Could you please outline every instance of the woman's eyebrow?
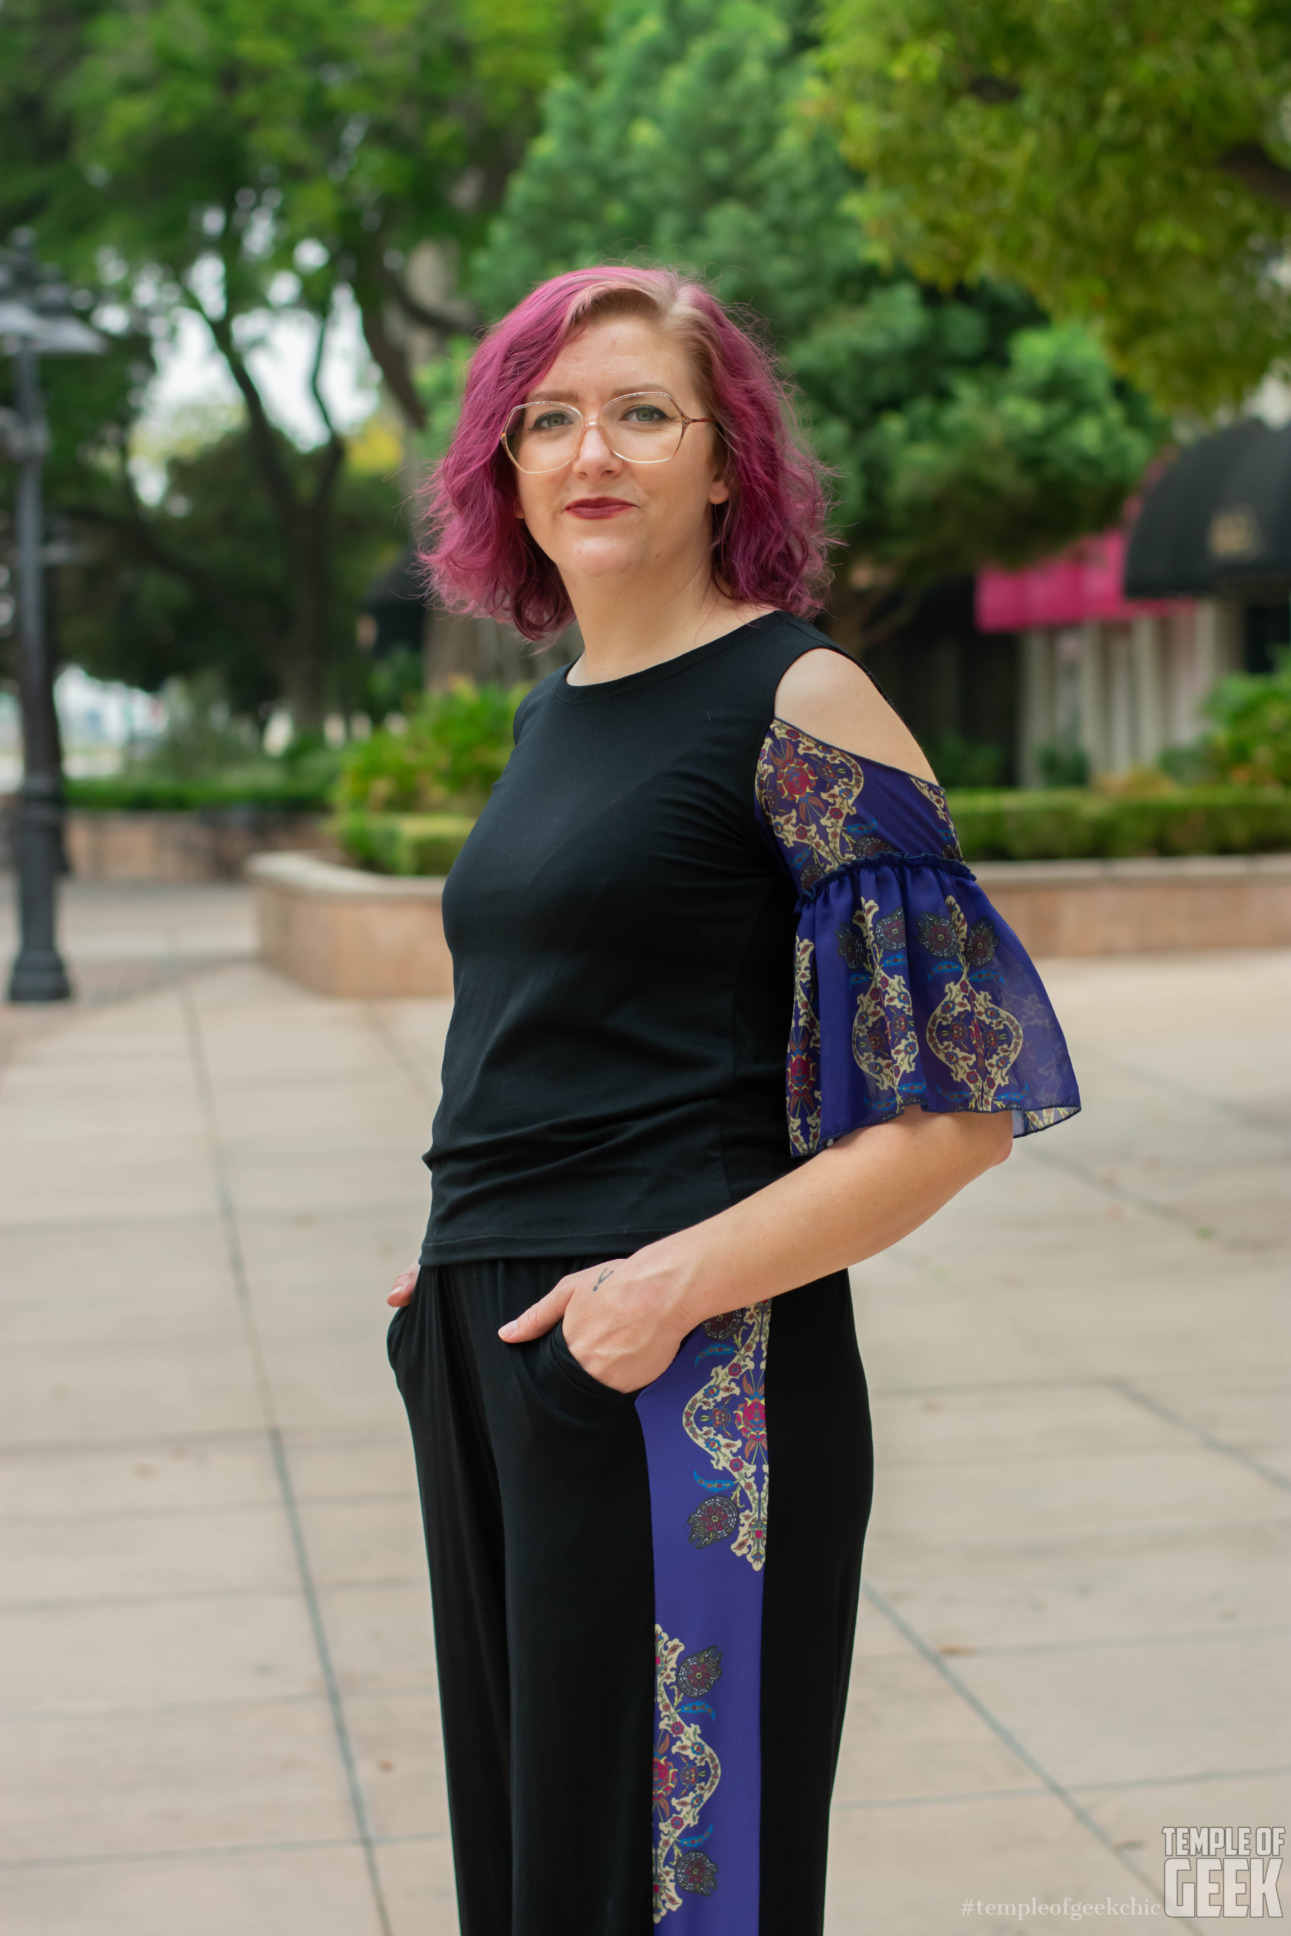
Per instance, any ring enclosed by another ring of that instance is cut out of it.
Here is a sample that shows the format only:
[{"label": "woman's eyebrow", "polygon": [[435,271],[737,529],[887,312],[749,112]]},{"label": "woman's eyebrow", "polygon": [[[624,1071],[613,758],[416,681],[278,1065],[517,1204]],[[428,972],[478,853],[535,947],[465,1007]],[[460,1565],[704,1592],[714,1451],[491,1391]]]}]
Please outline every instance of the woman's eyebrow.
[{"label": "woman's eyebrow", "polygon": [[[523,400],[527,404],[540,401],[568,403],[578,406],[578,393],[567,390],[541,388]],[[668,395],[665,384],[655,381],[637,381],[615,391],[614,397],[652,392],[662,392]]]}]

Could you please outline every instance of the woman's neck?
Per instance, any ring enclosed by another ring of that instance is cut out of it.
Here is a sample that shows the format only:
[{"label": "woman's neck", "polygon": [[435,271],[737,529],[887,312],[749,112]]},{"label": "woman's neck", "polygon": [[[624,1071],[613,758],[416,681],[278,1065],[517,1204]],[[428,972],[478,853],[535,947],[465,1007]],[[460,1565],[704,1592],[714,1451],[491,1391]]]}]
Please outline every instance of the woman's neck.
[{"label": "woman's neck", "polygon": [[603,683],[670,660],[724,635],[773,608],[733,601],[710,579],[691,579],[677,586],[630,587],[617,577],[584,580],[568,589],[583,641],[583,654],[566,675],[573,685]]}]

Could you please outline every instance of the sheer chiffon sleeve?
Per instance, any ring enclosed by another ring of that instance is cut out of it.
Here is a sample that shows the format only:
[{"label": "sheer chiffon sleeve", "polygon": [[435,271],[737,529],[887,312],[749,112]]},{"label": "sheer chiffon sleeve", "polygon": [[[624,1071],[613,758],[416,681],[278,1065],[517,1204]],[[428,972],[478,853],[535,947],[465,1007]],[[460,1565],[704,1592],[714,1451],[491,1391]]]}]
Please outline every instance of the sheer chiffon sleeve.
[{"label": "sheer chiffon sleeve", "polygon": [[786,1091],[790,1143],[796,1155],[810,1155],[851,1131],[886,1119],[915,1103],[930,1111],[1012,1112],[1015,1136],[1042,1130],[1078,1112],[1081,1102],[1062,1031],[1036,969],[1016,935],[993,908],[964,861],[942,790],[931,782],[829,745],[777,719],[762,746],[757,769],[756,813],[794,879],[798,898],[793,1009],[788,1046]]}]

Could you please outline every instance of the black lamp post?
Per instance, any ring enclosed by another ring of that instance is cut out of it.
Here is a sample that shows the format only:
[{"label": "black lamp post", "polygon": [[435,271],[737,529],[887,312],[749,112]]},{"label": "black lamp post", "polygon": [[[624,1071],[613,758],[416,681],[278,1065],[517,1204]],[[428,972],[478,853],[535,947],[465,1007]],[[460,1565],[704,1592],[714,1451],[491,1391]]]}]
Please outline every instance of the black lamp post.
[{"label": "black lamp post", "polygon": [[42,472],[49,439],[38,381],[38,356],[101,353],[106,341],[74,312],[68,289],[56,271],[36,261],[34,233],[21,229],[14,234],[12,250],[0,251],[0,346],[15,359],[15,411],[0,413],[0,437],[19,469],[15,523],[21,650],[20,684],[22,708],[24,767],[16,830],[21,942],[7,991],[12,1002],[43,1002],[68,998],[71,989],[56,942],[55,893],[62,847],[62,792],[53,732],[52,670],[47,651],[44,622]]}]

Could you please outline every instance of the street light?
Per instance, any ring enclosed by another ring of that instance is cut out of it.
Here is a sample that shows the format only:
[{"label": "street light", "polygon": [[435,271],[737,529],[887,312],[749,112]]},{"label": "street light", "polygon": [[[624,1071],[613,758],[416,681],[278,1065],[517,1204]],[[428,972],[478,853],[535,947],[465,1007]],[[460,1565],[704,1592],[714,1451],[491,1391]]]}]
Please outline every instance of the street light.
[{"label": "street light", "polygon": [[12,1002],[42,1002],[68,998],[71,990],[55,936],[55,887],[62,848],[62,797],[53,730],[52,682],[44,629],[42,471],[49,440],[38,382],[39,355],[97,354],[107,349],[105,339],[75,314],[69,290],[57,271],[36,261],[34,232],[24,229],[14,232],[12,249],[0,252],[0,347],[15,359],[15,411],[0,412],[0,442],[19,468],[15,522],[21,649],[20,683],[22,704],[24,768],[16,826],[21,942],[7,991]]}]

